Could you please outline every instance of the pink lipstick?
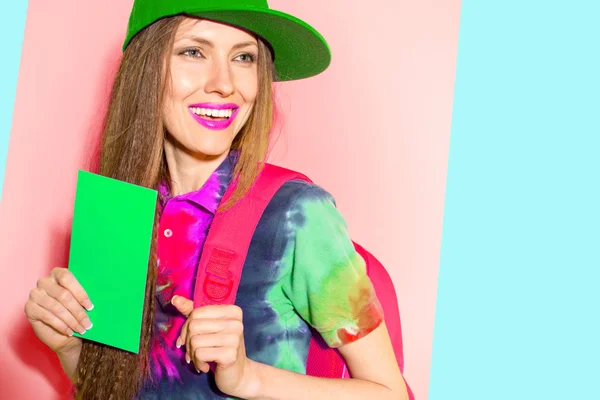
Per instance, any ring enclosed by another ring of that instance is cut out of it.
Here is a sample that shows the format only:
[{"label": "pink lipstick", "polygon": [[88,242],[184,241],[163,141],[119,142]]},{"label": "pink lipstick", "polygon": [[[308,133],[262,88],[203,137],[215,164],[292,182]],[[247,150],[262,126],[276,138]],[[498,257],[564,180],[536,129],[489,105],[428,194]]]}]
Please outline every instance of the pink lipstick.
[{"label": "pink lipstick", "polygon": [[200,124],[205,127],[212,130],[222,130],[227,128],[230,126],[237,115],[239,110],[239,106],[232,103],[225,104],[209,103],[199,103],[188,106],[188,109],[193,118]]}]

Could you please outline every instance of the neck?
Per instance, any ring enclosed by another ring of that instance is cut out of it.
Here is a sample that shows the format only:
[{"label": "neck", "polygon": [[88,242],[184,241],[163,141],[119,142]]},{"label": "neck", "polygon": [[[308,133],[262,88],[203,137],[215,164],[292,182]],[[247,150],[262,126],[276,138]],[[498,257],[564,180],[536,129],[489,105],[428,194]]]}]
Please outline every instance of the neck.
[{"label": "neck", "polygon": [[171,181],[171,195],[175,196],[195,191],[201,188],[212,174],[227,156],[228,152],[218,155],[208,155],[190,152],[183,148],[172,140],[165,140],[165,155]]}]

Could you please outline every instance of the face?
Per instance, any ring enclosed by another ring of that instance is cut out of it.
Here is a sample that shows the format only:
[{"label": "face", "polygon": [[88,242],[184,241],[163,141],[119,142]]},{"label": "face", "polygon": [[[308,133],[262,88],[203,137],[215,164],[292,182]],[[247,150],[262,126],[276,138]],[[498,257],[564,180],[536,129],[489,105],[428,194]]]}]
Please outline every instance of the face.
[{"label": "face", "polygon": [[175,42],[169,57],[171,82],[168,86],[163,111],[164,123],[170,136],[169,140],[175,140],[179,149],[199,156],[220,156],[229,150],[232,142],[250,116],[258,92],[258,41],[248,33],[229,26],[213,22],[189,18],[183,21],[176,33]]}]

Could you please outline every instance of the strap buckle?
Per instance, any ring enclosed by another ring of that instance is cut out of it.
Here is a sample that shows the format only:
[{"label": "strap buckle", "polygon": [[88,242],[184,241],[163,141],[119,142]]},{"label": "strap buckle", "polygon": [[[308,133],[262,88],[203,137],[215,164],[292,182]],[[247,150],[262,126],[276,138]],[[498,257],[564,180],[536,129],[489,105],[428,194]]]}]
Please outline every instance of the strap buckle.
[{"label": "strap buckle", "polygon": [[203,284],[203,290],[205,295],[214,302],[220,302],[228,298],[233,290],[234,284],[233,275],[229,269],[235,256],[234,252],[218,248],[213,248],[205,270],[206,274],[206,277]]}]

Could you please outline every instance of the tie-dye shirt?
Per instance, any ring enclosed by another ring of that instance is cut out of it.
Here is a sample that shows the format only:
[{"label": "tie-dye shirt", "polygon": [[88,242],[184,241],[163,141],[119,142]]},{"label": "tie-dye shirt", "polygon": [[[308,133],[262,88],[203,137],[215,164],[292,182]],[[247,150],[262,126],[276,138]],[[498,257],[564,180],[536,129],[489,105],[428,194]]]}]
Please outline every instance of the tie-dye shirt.
[{"label": "tie-dye shirt", "polygon": [[[316,185],[301,181],[293,181],[285,184],[272,199],[260,220],[252,240],[242,274],[235,304],[243,309],[244,337],[248,357],[258,362],[305,374],[312,326],[331,347],[338,347],[363,337],[377,327],[383,321],[383,313],[367,274],[364,261],[355,250],[348,235],[346,223],[336,208],[332,196]],[[192,299],[197,266],[208,230],[221,199],[230,181],[235,159],[233,152],[210,177],[205,185],[198,191],[170,198],[164,185],[159,192],[163,210],[159,226],[158,255],[157,302],[153,342],[151,350],[152,378],[145,385],[139,397],[146,400],[228,399],[216,386],[213,373],[198,373],[191,364],[186,364],[184,348],[178,349],[174,345],[185,319],[168,301],[176,294]]]}]

